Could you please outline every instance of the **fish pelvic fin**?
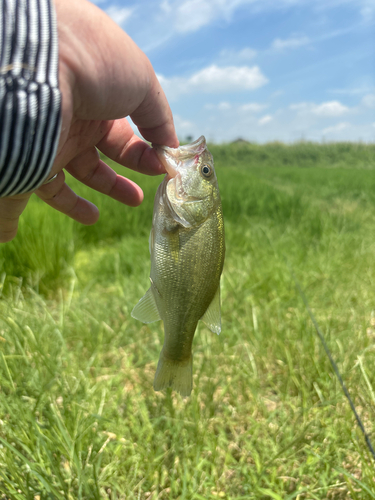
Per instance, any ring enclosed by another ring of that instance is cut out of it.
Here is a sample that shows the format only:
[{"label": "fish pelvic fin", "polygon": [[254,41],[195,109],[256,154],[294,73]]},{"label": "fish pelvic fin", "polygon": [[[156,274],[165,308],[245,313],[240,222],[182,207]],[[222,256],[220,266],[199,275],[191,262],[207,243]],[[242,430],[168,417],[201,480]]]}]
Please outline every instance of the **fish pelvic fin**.
[{"label": "fish pelvic fin", "polygon": [[150,287],[145,294],[139,301],[133,309],[131,315],[133,318],[143,322],[144,323],[149,323],[160,320],[161,318],[154,298],[151,287]]},{"label": "fish pelvic fin", "polygon": [[153,387],[156,392],[164,389],[170,387],[180,393],[184,397],[190,396],[192,389],[193,382],[192,379],[192,353],[187,360],[177,361],[166,358],[162,349],[155,375]]},{"label": "fish pelvic fin", "polygon": [[201,319],[211,331],[219,335],[221,331],[221,318],[220,295],[220,285],[219,285],[216,292],[214,297],[211,302],[205,313]]}]

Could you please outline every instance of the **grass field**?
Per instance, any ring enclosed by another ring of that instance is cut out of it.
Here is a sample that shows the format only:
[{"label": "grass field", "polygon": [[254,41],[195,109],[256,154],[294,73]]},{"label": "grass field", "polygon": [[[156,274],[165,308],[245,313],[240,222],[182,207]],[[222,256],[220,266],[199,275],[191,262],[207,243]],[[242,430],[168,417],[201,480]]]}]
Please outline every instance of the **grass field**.
[{"label": "grass field", "polygon": [[217,337],[200,324],[194,342],[194,391],[186,400],[172,392],[154,393],[152,383],[163,335],[161,322],[144,325],[130,317],[132,308],[148,287],[149,264],[148,241],[154,193],[161,179],[128,174],[144,188],[145,201],[137,210],[125,207],[69,180],[79,193],[100,206],[101,218],[94,227],[80,226],[33,198],[23,217],[16,240],[0,247],[0,499],[125,499],[129,500],[288,499],[375,499],[375,466],[290,275],[286,258],[307,296],[370,437],[375,445],[375,146],[355,144],[298,144],[288,146],[280,144],[212,146],[225,215],[227,255],[222,280],[222,334]]}]

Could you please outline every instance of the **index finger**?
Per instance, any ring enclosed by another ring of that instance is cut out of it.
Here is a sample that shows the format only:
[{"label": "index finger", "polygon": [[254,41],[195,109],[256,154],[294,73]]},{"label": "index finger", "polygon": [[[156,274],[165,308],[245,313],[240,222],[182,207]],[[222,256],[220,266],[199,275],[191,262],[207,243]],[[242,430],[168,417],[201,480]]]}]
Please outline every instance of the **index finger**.
[{"label": "index finger", "polygon": [[[160,162],[155,151],[152,147],[139,137],[135,135],[128,121],[124,118],[111,123],[107,132],[103,138],[95,146],[109,158],[122,165],[133,170],[149,175],[159,175],[165,173],[165,168]],[[159,135],[160,131],[148,129],[149,134],[148,137],[154,137],[163,140],[162,136]]]}]

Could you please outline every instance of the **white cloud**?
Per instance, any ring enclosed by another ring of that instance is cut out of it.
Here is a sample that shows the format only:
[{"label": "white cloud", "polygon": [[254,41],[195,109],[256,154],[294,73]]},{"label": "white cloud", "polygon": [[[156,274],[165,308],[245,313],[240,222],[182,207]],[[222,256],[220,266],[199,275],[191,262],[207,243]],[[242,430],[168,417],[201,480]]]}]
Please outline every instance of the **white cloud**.
[{"label": "white cloud", "polygon": [[[375,8],[373,0],[279,0],[275,3],[275,0],[161,0],[161,2],[152,2],[148,0],[143,0],[136,3],[133,0],[133,7],[122,7],[129,2],[120,2],[120,0],[91,0],[105,11],[120,25],[129,20],[129,12],[135,9],[142,10],[134,26],[140,37],[138,43],[144,49],[152,50],[179,34],[193,33],[218,21],[230,23],[235,13],[242,10],[251,15],[255,15],[261,12],[274,12],[278,10],[291,9],[310,5],[315,9],[325,10],[351,3],[364,20],[370,21],[374,18]],[[310,42],[309,38],[298,34],[286,39],[275,39],[272,48],[279,50],[290,48],[295,48]],[[247,48],[234,61],[248,61],[256,54],[253,49]]]},{"label": "white cloud", "polygon": [[[177,134],[180,138],[189,135],[195,135],[199,136],[199,127],[193,122],[182,117],[178,114],[174,114],[173,118],[175,127]],[[130,117],[127,117],[127,121],[128,121],[134,133],[139,137],[143,138],[139,131],[137,126],[133,122]]]},{"label": "white cloud", "polygon": [[263,110],[269,106],[266,104],[262,104],[254,102],[242,104],[238,104],[234,105],[225,101],[223,101],[216,104],[209,103],[205,105],[205,109],[211,110],[222,111],[233,111],[236,113],[240,112],[243,113],[257,113]]},{"label": "white cloud", "polygon": [[264,115],[258,122],[258,124],[262,126],[267,124],[271,122],[273,119],[274,118],[270,115]]},{"label": "white cloud", "polygon": [[334,116],[340,116],[348,112],[349,108],[338,101],[329,101],[313,107],[312,110],[313,113],[319,116],[333,117]]},{"label": "white cloud", "polygon": [[299,37],[295,36],[287,39],[282,40],[284,39],[277,38],[272,42],[271,47],[272,49],[280,51],[287,49],[293,49],[307,44],[311,41],[310,40],[309,38],[305,36],[301,36]]},{"label": "white cloud", "polygon": [[111,5],[106,9],[105,10],[108,16],[112,18],[119,26],[123,26],[125,23],[131,16],[134,10],[133,8],[125,7],[119,7],[115,5]]},{"label": "white cloud", "polygon": [[233,61],[240,62],[245,62],[253,59],[257,54],[257,51],[249,47],[245,47],[238,51],[227,49],[223,49],[220,53],[220,61],[231,61],[233,65]]},{"label": "white cloud", "polygon": [[218,19],[223,19],[230,22],[233,13],[241,8],[245,8],[249,11],[256,13],[266,11],[274,11],[278,9],[290,8],[305,2],[304,0],[280,0],[276,3],[275,0],[163,0],[160,5],[162,16],[165,17],[171,31],[182,33],[195,32],[203,27],[212,23]]},{"label": "white cloud", "polygon": [[174,114],[174,122],[177,133],[179,135],[183,133],[191,133],[193,129],[194,130],[195,126],[194,123],[188,120],[184,119],[179,115]]},{"label": "white cloud", "polygon": [[231,103],[230,102],[222,101],[223,102],[215,103],[217,104],[208,103],[204,105],[204,109],[209,109],[211,112],[212,110],[219,111],[228,111],[232,109],[233,107]]},{"label": "white cloud", "polygon": [[[322,141],[322,139],[338,141],[359,141],[375,143],[375,123],[373,117],[361,117],[357,114],[353,114],[351,121],[329,119],[329,123],[326,123],[327,119],[312,115],[301,116],[293,112],[288,108],[279,108],[266,115],[239,113],[238,107],[233,106],[224,116],[216,108],[209,111],[205,109],[193,116],[193,127],[182,130],[177,127],[178,136],[183,137],[189,135],[196,137],[203,135],[215,142],[229,142],[239,137],[253,142],[283,141],[287,143],[300,140]],[[180,113],[180,117],[185,117],[184,113]]]},{"label": "white cloud", "polygon": [[266,84],[268,80],[257,66],[250,67],[246,66],[232,66],[220,67],[216,65],[211,65],[195,73],[189,77],[173,77],[169,78],[158,74],[158,78],[169,99],[176,98],[178,95],[191,92],[214,93],[244,91],[254,90]]},{"label": "white cloud", "polygon": [[163,13],[172,18],[173,26],[174,30],[181,33],[194,32],[206,25],[211,23],[214,19],[223,17],[228,19],[237,6],[242,3],[246,3],[246,1],[236,0],[188,0],[182,1],[164,0],[161,5]]},{"label": "white cloud", "polygon": [[239,106],[239,110],[243,112],[245,112],[256,113],[261,111],[268,107],[266,104],[262,104],[251,102],[253,103],[246,103],[242,105]]},{"label": "white cloud", "polygon": [[367,95],[363,97],[362,101],[361,101],[364,106],[370,108],[375,108],[375,94],[367,94]]},{"label": "white cloud", "polygon": [[221,111],[225,111],[231,109],[232,107],[230,103],[226,102],[221,102],[217,105],[217,109]]},{"label": "white cloud", "polygon": [[375,6],[373,0],[362,0],[363,5],[361,9],[360,8],[360,12],[364,21],[370,23],[368,22],[372,22],[375,16]]},{"label": "white cloud", "polygon": [[311,114],[322,117],[335,117],[340,116],[350,111],[349,108],[338,101],[329,101],[320,104],[310,103],[306,102],[295,104],[290,105],[290,109],[294,110],[302,114]]},{"label": "white cloud", "polygon": [[322,132],[324,134],[335,134],[342,131],[351,125],[347,122],[341,122],[336,125],[323,129]]},{"label": "white cloud", "polygon": [[205,91],[218,91],[245,90],[253,90],[262,86],[268,82],[267,78],[263,75],[258,66],[249,67],[245,66],[236,67],[236,66],[219,67],[216,65],[211,65],[199,71],[190,77],[188,81],[190,85]]},{"label": "white cloud", "polygon": [[[372,20],[375,10],[373,0],[278,0],[276,3],[275,0],[163,0],[160,5],[162,14],[166,19],[171,31],[184,33],[197,31],[203,27],[212,23],[218,19],[230,20],[234,12],[241,8],[245,8],[249,11],[255,13],[267,11],[275,12],[275,10],[311,5],[318,10],[324,10],[338,7],[345,4],[352,3],[358,10],[361,14],[364,20]],[[307,37],[300,37],[296,36],[287,40],[283,40],[279,39],[275,40],[277,49],[292,48],[308,43]]]},{"label": "white cloud", "polygon": [[280,89],[275,91],[270,95],[270,98],[274,99],[279,97],[285,94],[285,90]]},{"label": "white cloud", "polygon": [[311,104],[304,102],[300,103],[292,104],[289,106],[291,110],[292,110],[300,112],[304,112],[308,110],[310,108]]},{"label": "white cloud", "polygon": [[371,91],[371,88],[368,86],[363,86],[359,87],[345,88],[339,89],[341,88],[331,89],[327,90],[327,92],[336,94],[347,95],[362,95],[367,93]]},{"label": "white cloud", "polygon": [[233,108],[230,102],[223,101],[216,104],[208,103],[204,105],[204,109],[209,109],[210,111],[214,110],[219,111],[228,111]]}]

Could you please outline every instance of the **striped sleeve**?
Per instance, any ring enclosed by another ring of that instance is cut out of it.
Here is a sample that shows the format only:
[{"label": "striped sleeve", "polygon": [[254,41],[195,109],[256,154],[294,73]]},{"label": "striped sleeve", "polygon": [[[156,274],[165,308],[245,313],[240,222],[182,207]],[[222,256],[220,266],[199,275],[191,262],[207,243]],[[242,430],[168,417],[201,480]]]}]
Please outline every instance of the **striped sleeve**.
[{"label": "striped sleeve", "polygon": [[56,21],[52,0],[0,0],[0,197],[10,196],[35,190],[49,175],[56,153],[60,133],[61,111],[61,94],[58,84],[58,50]]}]

